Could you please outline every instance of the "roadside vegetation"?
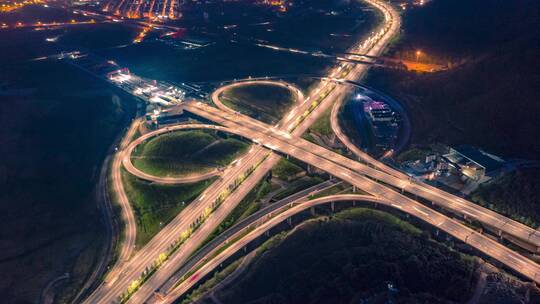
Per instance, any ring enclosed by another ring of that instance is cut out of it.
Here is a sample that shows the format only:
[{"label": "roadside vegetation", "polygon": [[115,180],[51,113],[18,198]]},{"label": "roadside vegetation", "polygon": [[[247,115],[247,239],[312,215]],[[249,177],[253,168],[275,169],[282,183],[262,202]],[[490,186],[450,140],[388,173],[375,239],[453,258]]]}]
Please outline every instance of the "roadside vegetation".
[{"label": "roadside vegetation", "polygon": [[286,188],[276,194],[273,198],[273,200],[277,201],[285,198],[295,193],[315,185],[320,183],[324,181],[323,179],[317,176],[305,176],[300,178],[289,183]]},{"label": "roadside vegetation", "polygon": [[285,237],[280,233],[277,242],[265,242],[266,250],[248,268],[248,272],[227,288],[218,292],[217,297],[224,303],[270,302],[309,303],[348,303],[352,301],[385,302],[389,301],[406,302],[441,303],[449,301],[464,302],[468,299],[475,282],[474,272],[475,266],[471,258],[455,251],[443,244],[428,238],[419,228],[385,212],[361,208],[357,208],[340,212],[327,221],[307,221]]},{"label": "roadside vegetation", "polygon": [[256,185],[232,211],[220,224],[207,238],[201,245],[201,247],[240,221],[259,210],[261,206],[260,204],[260,200],[271,191],[272,185],[265,179]]},{"label": "roadside vegetation", "polygon": [[296,175],[303,171],[305,171],[301,167],[288,160],[285,158],[281,158],[276,166],[273,167],[271,171],[273,177],[279,178],[280,179],[286,181],[289,179],[293,179]]},{"label": "roadside vegetation", "polygon": [[334,133],[333,132],[331,125],[330,117],[331,115],[331,108],[328,108],[319,119],[308,129],[308,133],[315,132],[320,135],[325,136],[329,136]]},{"label": "roadside vegetation", "polygon": [[246,141],[235,136],[211,130],[190,130],[165,134],[151,139],[148,142],[141,144],[133,154],[132,159],[135,167],[147,173],[158,176],[179,176],[207,172],[213,169],[226,166],[234,159],[246,151],[249,145]]},{"label": "roadside vegetation", "polygon": [[235,110],[269,124],[275,124],[282,118],[289,108],[293,105],[296,100],[295,96],[289,89],[274,85],[256,84],[232,88],[223,92],[221,100],[225,105]]},{"label": "roadside vegetation", "polygon": [[473,201],[498,212],[508,216],[531,227],[536,228],[540,226],[540,171],[537,169],[522,169],[508,174],[486,185],[482,185],[474,192],[471,195]]},{"label": "roadside vegetation", "polygon": [[180,302],[180,304],[185,304],[194,303],[201,300],[204,295],[209,292],[221,282],[227,278],[230,275],[237,269],[241,262],[239,259],[223,269],[219,272],[218,272],[212,277],[195,289]]},{"label": "roadside vegetation", "polygon": [[[342,182],[341,182],[315,194],[309,196],[308,198],[310,199],[314,199],[323,197],[328,196],[340,194],[349,194],[353,193],[352,188],[349,184]],[[354,194],[367,194],[367,193],[361,190],[357,190]]]},{"label": "roadside vegetation", "polygon": [[[102,258],[103,248],[108,240],[95,199],[95,192],[101,164],[110,145],[134,112],[134,99],[113,90],[108,84],[95,81],[92,77],[64,64],[54,61],[32,62],[21,61],[20,64],[7,66],[5,72],[0,73],[0,115],[3,126],[0,130],[0,154],[2,158],[0,165],[0,209],[3,216],[0,226],[2,245],[0,256],[0,272],[5,276],[0,283],[0,292],[3,302],[30,303],[36,301],[47,284],[67,273],[71,275],[69,280],[60,280],[57,285],[64,290],[56,295],[59,302],[67,302],[78,292],[85,280]],[[17,44],[23,37],[0,38],[3,59],[13,62],[9,48],[15,46],[15,55],[28,50]]]},{"label": "roadside vegetation", "polygon": [[277,191],[272,197],[272,201],[277,201],[285,198],[295,193],[320,183],[324,180],[318,174],[311,174],[307,172],[307,164],[292,158],[290,159],[282,158],[276,166],[271,170],[271,176],[280,184],[282,189]]},{"label": "roadside vegetation", "polygon": [[423,159],[431,153],[432,153],[432,150],[427,148],[425,149],[419,147],[415,147],[408,150],[404,151],[397,156],[397,160],[400,164],[401,163],[408,161],[412,161],[421,160]]},{"label": "roadside vegetation", "polygon": [[368,126],[364,125],[359,125],[356,120],[354,116],[357,112],[354,107],[358,105],[353,104],[358,101],[350,98],[346,100],[342,106],[338,115],[339,123],[343,131],[356,146],[364,148],[372,148],[374,141],[373,134]]},{"label": "roadside vegetation", "polygon": [[537,159],[540,154],[540,143],[537,139],[540,125],[537,115],[540,111],[540,103],[536,102],[540,96],[538,47],[540,6],[536,0],[515,1],[451,0],[428,1],[424,6],[408,9],[404,12],[403,33],[399,41],[391,47],[387,56],[416,60],[414,53],[421,50],[420,61],[437,61],[449,64],[449,70],[435,73],[418,73],[385,69],[373,69],[365,80],[367,84],[394,97],[405,105],[412,123],[412,143],[419,144],[443,143],[449,145],[471,144],[503,157]]},{"label": "roadside vegetation", "polygon": [[162,185],[150,183],[141,180],[124,171],[123,177],[124,186],[130,202],[133,207],[137,224],[137,235],[136,244],[139,248],[143,246],[157,233],[175,217],[180,211],[203,191],[212,183],[213,179],[191,184],[175,185]]}]

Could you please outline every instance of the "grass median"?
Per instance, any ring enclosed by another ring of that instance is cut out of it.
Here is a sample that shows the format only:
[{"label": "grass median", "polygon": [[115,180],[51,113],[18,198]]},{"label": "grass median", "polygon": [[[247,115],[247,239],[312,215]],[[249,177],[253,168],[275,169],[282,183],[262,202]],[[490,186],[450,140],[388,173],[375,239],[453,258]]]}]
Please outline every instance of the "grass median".
[{"label": "grass median", "polygon": [[236,136],[217,131],[209,130],[191,130],[187,131],[180,131],[162,135],[158,137],[153,138],[139,146],[132,156],[132,160],[135,167],[149,174],[160,176],[176,177],[208,172],[214,169],[226,166],[237,157],[245,152],[249,146],[247,141]]},{"label": "grass median", "polygon": [[246,84],[248,85],[228,89],[224,91],[221,97],[221,101],[227,106],[235,110],[269,124],[277,123],[281,119],[296,100],[295,94],[290,90],[280,86],[264,84]]},{"label": "grass median", "polygon": [[123,176],[124,186],[130,202],[133,207],[137,224],[137,233],[136,246],[139,248],[143,246],[166,225],[188,204],[210,185],[214,179],[211,179],[192,184],[172,185],[162,185],[150,183],[141,180],[124,171]]}]

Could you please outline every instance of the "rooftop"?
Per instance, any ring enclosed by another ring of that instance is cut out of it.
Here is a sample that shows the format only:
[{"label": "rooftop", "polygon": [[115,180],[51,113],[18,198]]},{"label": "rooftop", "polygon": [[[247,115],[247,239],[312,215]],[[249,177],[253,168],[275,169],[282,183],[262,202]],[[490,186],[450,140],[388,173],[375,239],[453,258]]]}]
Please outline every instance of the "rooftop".
[{"label": "rooftop", "polygon": [[504,164],[504,160],[494,155],[488,153],[478,148],[466,145],[461,145],[463,146],[459,146],[452,148],[464,157],[477,164],[485,168],[486,172],[494,171],[501,168]]}]

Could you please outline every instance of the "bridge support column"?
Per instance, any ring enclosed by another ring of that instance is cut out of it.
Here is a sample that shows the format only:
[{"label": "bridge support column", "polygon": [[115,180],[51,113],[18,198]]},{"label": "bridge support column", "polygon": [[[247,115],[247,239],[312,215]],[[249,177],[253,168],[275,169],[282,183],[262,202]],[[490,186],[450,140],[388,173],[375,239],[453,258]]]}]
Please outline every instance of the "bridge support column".
[{"label": "bridge support column", "polygon": [[438,236],[439,236],[439,229],[436,229],[435,231],[435,235]]},{"label": "bridge support column", "polygon": [[353,193],[356,193],[356,186],[353,185],[352,189]]},{"label": "bridge support column", "polygon": [[316,216],[316,211],[314,207],[311,207],[310,210],[310,212],[312,216]]},{"label": "bridge support column", "polygon": [[268,230],[265,231],[265,236],[268,237],[270,237],[270,231]]},{"label": "bridge support column", "polygon": [[356,201],[353,200],[352,202],[352,206],[355,207],[356,205]]},{"label": "bridge support column", "polygon": [[331,204],[331,211],[334,212],[335,210],[335,202],[332,201]]},{"label": "bridge support column", "polygon": [[292,217],[288,217],[287,219],[287,223],[290,224],[288,225],[292,227],[293,226],[292,223]]},{"label": "bridge support column", "polygon": [[504,234],[502,230],[498,230],[497,232],[498,238],[501,243],[503,243],[504,239]]},{"label": "bridge support column", "polygon": [[311,174],[312,172],[311,165],[309,164],[307,164],[307,170],[308,174]]},{"label": "bridge support column", "polygon": [[287,153],[286,158],[288,161],[289,159],[289,155]]}]

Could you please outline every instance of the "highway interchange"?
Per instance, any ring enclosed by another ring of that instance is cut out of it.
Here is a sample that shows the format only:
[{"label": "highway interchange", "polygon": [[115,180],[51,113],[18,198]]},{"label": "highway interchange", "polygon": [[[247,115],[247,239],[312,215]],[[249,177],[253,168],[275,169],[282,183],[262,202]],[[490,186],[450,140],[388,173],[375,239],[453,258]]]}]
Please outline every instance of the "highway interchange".
[{"label": "highway interchange", "polygon": [[[122,216],[126,227],[119,260],[104,282],[86,299],[84,303],[114,303],[132,287],[134,291],[122,301],[133,303],[154,302],[173,302],[225,259],[266,231],[294,215],[314,206],[336,201],[371,201],[391,207],[416,217],[442,230],[502,263],[531,280],[540,282],[540,266],[524,256],[436,210],[409,197],[406,193],[415,195],[459,216],[476,220],[492,228],[502,236],[517,239],[536,248],[540,247],[540,235],[535,230],[496,213],[438,189],[410,179],[407,175],[382,163],[355,147],[342,131],[337,120],[337,113],[344,99],[350,92],[349,86],[340,86],[331,81],[323,80],[305,97],[299,89],[283,82],[267,81],[267,84],[284,86],[295,92],[296,102],[287,115],[274,127],[231,110],[221,103],[219,97],[225,89],[250,83],[235,83],[217,90],[211,95],[216,108],[198,101],[191,101],[181,105],[184,110],[214,122],[219,125],[194,124],[169,126],[146,134],[130,143],[139,121],[134,122],[121,144],[112,164],[112,189],[122,209]],[[366,195],[345,195],[309,200],[304,197],[260,215],[258,226],[219,254],[205,261],[192,279],[183,281],[174,289],[170,279],[178,280],[176,273],[206,238],[255,186],[280,159],[280,154],[289,155],[322,170],[370,194]],[[215,129],[240,135],[254,142],[248,153],[226,168],[197,175],[177,177],[160,177],[149,175],[134,167],[131,161],[131,154],[135,148],[146,140],[164,133],[194,128]],[[122,184],[121,167],[139,178],[159,183],[181,183],[198,181],[214,176],[220,177],[194,201],[189,204],[144,247],[133,253],[136,235],[136,225],[133,212]],[[384,24],[369,37],[351,48],[351,52],[376,56],[380,55],[390,40],[400,28],[400,16],[386,1],[366,0],[369,4],[381,11],[384,16]],[[332,128],[342,143],[363,162],[356,161],[302,139],[301,135],[330,107]],[[366,71],[368,66],[342,63],[330,70],[328,77],[358,80]],[[171,253],[163,264],[143,284],[139,281],[140,275],[174,244],[178,243],[179,237],[183,237],[180,249]],[[193,230],[193,223],[201,223],[199,227]],[[160,288],[160,296],[154,293]]]}]

